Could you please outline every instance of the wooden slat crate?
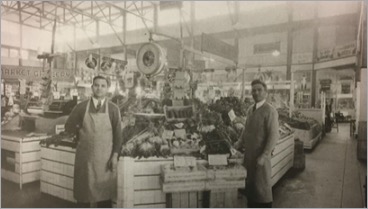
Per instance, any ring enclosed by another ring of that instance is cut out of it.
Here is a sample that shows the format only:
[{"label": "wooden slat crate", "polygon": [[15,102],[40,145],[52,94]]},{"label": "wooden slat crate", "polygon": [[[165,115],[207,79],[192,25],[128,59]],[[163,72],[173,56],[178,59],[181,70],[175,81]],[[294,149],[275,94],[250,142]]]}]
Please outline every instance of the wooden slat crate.
[{"label": "wooden slat crate", "polygon": [[221,189],[219,190],[211,190],[210,196],[209,207],[212,208],[235,208],[237,207],[236,203],[237,203],[238,190],[236,189],[229,189],[227,190]]},{"label": "wooden slat crate", "polygon": [[306,130],[298,129],[294,128],[294,131],[295,139],[299,139],[299,140],[303,141],[305,150],[306,149],[312,149],[321,138],[321,133],[316,133],[316,126],[318,125],[313,125],[310,130]]},{"label": "wooden slat crate", "polygon": [[166,164],[161,166],[162,173],[161,171],[162,178],[164,183],[183,181],[196,181],[208,179],[207,178],[206,168],[203,167],[203,165],[197,165],[197,167],[193,170],[183,170],[177,169],[179,170],[174,170],[174,165],[172,164]]},{"label": "wooden slat crate", "polygon": [[272,165],[271,173],[272,179],[271,177],[272,183],[272,185],[275,185],[282,176],[293,166],[294,154],[294,136],[293,134],[289,136],[288,136],[283,139],[281,139],[278,141],[273,153],[271,160],[271,167]]},{"label": "wooden slat crate", "polygon": [[41,192],[72,202],[76,202],[73,196],[74,167],[75,149],[68,147],[60,146],[56,147],[52,145],[48,147],[41,146]]},{"label": "wooden slat crate", "polygon": [[[160,208],[172,205],[172,207],[188,207],[189,204],[193,207],[202,207],[202,196],[200,192],[194,192],[197,196],[190,192],[182,192],[174,193],[170,195],[166,195],[162,190],[160,176],[161,178],[161,166],[167,164],[173,164],[173,158],[159,158],[153,157],[146,159],[135,159],[128,157],[120,157],[118,165],[118,184],[117,207],[130,208],[142,207],[147,208]],[[184,202],[188,202],[188,204],[184,204]],[[177,197],[180,193],[180,198]],[[185,201],[186,199],[191,201]]]},{"label": "wooden slat crate", "polygon": [[2,178],[19,184],[21,190],[22,189],[22,184],[40,180],[40,147],[39,143],[41,139],[45,139],[49,136],[28,136],[28,133],[23,131],[4,131],[1,136],[2,162],[2,167],[1,171],[2,175]]}]

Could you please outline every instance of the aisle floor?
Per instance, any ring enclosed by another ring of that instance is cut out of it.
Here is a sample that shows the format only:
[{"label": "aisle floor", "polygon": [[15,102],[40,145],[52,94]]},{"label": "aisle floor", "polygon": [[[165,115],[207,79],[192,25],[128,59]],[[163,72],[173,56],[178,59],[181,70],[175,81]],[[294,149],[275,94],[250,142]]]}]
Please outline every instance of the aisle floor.
[{"label": "aisle floor", "polygon": [[[316,207],[321,208],[359,208],[364,207],[365,193],[363,186],[366,180],[367,169],[366,162],[357,161],[357,140],[349,138],[349,126],[342,124],[338,134],[335,128],[331,133],[327,134],[323,140],[311,151],[306,151],[306,167],[304,171],[298,172],[289,171],[273,188],[274,198],[274,207],[287,208],[312,208]],[[76,205],[60,199],[44,194],[40,194],[40,182],[25,184],[23,190],[19,190],[19,186],[15,184],[2,179],[1,184],[1,207],[31,208],[51,208],[76,207]],[[239,194],[237,207],[246,207],[246,202],[245,197]]]}]

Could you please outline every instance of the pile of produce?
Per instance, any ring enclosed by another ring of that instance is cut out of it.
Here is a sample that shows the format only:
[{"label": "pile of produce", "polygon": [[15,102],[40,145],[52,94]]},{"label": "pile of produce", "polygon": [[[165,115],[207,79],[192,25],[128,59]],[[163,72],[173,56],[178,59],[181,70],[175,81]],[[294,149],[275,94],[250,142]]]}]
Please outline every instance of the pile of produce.
[{"label": "pile of produce", "polygon": [[292,134],[293,132],[292,128],[286,123],[281,120],[279,120],[279,131],[280,139],[281,139]]},{"label": "pile of produce", "polygon": [[278,110],[277,108],[279,115],[279,119],[285,123],[286,123],[292,127],[293,128],[295,128],[305,130],[310,130],[312,126],[316,125],[314,124],[319,124],[318,121],[312,118],[307,117],[298,111],[294,111],[292,112],[292,116],[290,119],[289,114],[289,110],[286,108],[279,108]]},{"label": "pile of produce", "polygon": [[151,130],[147,128],[140,133],[136,135],[132,138],[124,145],[123,145],[121,153],[122,156],[129,156],[134,158],[139,157],[137,158],[142,158],[142,157],[146,158],[155,156],[160,157],[167,157],[171,154],[169,144],[168,146],[168,141],[159,136]]},{"label": "pile of produce", "polygon": [[210,105],[209,106],[210,111],[211,110],[222,114],[225,113],[227,114],[229,111],[233,110],[236,116],[246,116],[246,112],[248,108],[247,105],[238,98],[236,97],[222,97],[214,103]]},{"label": "pile of produce", "polygon": [[206,146],[205,154],[230,154],[231,144],[228,140],[228,138],[226,135],[226,133],[217,128],[215,128],[211,130],[208,130],[208,132],[202,132],[202,134],[203,140]]},{"label": "pile of produce", "polygon": [[54,135],[46,139],[44,139],[40,141],[40,145],[44,145],[47,147],[51,146],[49,145],[53,145],[56,147],[60,145],[62,146],[66,146],[74,148],[76,148],[77,144],[77,137],[73,134],[65,132],[61,132],[61,133]]}]

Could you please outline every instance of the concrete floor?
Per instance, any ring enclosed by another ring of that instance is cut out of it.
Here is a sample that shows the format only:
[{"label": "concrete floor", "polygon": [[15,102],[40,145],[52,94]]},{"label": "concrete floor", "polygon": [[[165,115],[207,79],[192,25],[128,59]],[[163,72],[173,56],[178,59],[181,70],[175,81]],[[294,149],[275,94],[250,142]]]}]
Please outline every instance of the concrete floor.
[{"label": "concrete floor", "polygon": [[[273,188],[274,200],[273,207],[284,208],[341,208],[359,208],[364,207],[365,193],[363,186],[364,185],[367,172],[367,167],[366,162],[361,162],[357,160],[357,140],[349,138],[349,126],[341,123],[339,133],[334,128],[332,133],[327,134],[323,140],[311,151],[306,151],[306,167],[304,171],[298,172],[289,171]],[[25,184],[22,191],[20,191],[18,185],[2,179],[1,183],[1,207],[14,207],[18,208],[27,207],[42,208],[46,207],[51,208],[77,207],[77,205],[45,194],[40,194],[40,186],[39,182]],[[246,207],[246,198],[239,194],[238,199],[238,207]]]}]

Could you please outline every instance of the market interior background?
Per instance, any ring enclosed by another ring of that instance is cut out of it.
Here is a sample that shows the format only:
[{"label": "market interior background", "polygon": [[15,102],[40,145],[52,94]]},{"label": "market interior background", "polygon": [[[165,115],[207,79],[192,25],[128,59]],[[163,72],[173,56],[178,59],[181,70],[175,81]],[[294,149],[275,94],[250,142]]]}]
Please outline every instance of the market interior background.
[{"label": "market interior background", "polygon": [[[366,3],[362,1],[301,2],[297,1],[258,2],[234,1],[187,1],[183,2],[129,1],[1,1],[1,16],[1,199],[1,207],[76,207],[73,195],[73,179],[75,139],[63,135],[63,125],[74,106],[91,95],[92,77],[98,74],[108,77],[111,82],[108,98],[118,105],[122,115],[124,144],[119,162],[118,195],[113,204],[117,207],[246,207],[246,199],[243,193],[245,170],[239,163],[243,157],[241,151],[228,157],[233,144],[241,133],[246,117],[245,109],[253,104],[250,82],[254,79],[261,79],[267,83],[269,90],[269,102],[278,110],[280,117],[280,138],[272,156],[274,207],[366,207],[367,105]],[[191,179],[186,175],[194,170],[177,169],[176,173],[168,165],[173,163],[173,155],[185,154],[196,157],[197,176],[213,171],[218,179]],[[209,162],[212,154],[225,154],[228,165],[214,165]],[[144,138],[141,132],[148,126],[154,137]],[[170,177],[181,178],[180,182],[170,181]],[[236,175],[237,181],[229,177]],[[222,169],[223,173],[215,173]]]}]

